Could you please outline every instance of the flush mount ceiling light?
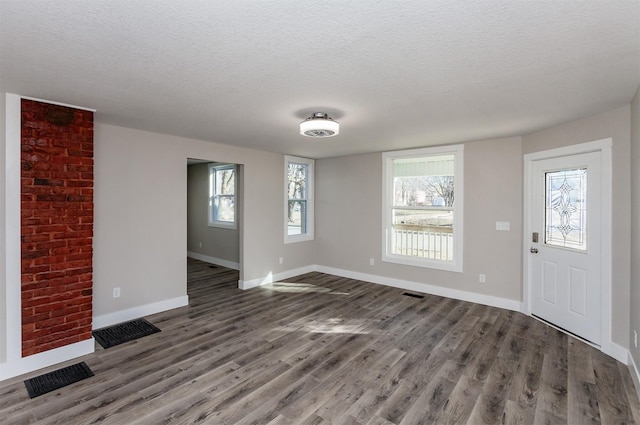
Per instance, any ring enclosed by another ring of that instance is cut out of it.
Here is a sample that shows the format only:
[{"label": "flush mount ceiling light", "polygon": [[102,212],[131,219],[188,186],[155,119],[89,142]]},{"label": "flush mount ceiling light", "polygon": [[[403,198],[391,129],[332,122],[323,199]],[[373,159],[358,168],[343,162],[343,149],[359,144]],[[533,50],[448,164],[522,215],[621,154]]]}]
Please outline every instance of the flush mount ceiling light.
[{"label": "flush mount ceiling light", "polygon": [[300,123],[300,134],[309,137],[319,137],[317,138],[331,137],[339,134],[339,123],[329,117],[326,113],[320,112],[314,112],[311,116]]}]

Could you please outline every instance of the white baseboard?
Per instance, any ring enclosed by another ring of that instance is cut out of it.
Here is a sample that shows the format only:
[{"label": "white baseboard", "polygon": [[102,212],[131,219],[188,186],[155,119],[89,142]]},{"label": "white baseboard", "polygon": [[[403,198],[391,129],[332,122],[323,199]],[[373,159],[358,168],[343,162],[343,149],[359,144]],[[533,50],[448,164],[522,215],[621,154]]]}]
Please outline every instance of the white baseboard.
[{"label": "white baseboard", "polygon": [[158,313],[180,307],[187,306],[189,301],[187,295],[140,306],[103,315],[94,317],[93,320],[93,328],[97,329],[123,322]]},{"label": "white baseboard", "polygon": [[319,272],[375,283],[398,288],[451,298],[476,303],[521,312],[521,301],[508,299],[455,289],[428,284],[375,275],[317,265],[314,269]]},{"label": "white baseboard", "polygon": [[188,257],[209,263],[225,267],[236,270],[240,270],[240,264],[238,263],[222,259],[201,254],[189,251],[188,250],[187,257]]},{"label": "white baseboard", "polygon": [[[95,342],[93,338],[26,357],[14,360],[7,361],[6,363],[0,363],[0,381],[4,380],[76,358],[93,353],[95,349]],[[145,316],[188,305],[188,296],[184,296],[175,298],[95,317],[93,319],[93,328],[97,329],[130,320]]]},{"label": "white baseboard", "polygon": [[631,358],[629,351],[625,348],[613,342],[609,342],[608,344],[603,344],[600,349],[603,353],[608,355],[612,357],[625,365],[629,365],[629,361]]},{"label": "white baseboard", "polygon": [[95,342],[93,336],[92,338],[72,344],[50,350],[4,363],[0,364],[0,381],[31,372],[56,364],[89,354],[93,353],[95,349]]},{"label": "white baseboard", "polygon": [[268,284],[300,275],[314,271],[316,271],[316,266],[311,265],[278,273],[274,275],[271,273],[264,277],[245,281],[239,280],[238,285],[239,289],[244,290],[251,289],[260,286]]},{"label": "white baseboard", "polygon": [[627,362],[631,377],[635,387],[635,388],[640,400],[640,372],[635,362],[633,357],[629,351],[628,356],[628,362]]},{"label": "white baseboard", "polygon": [[239,289],[245,290],[264,285],[310,272],[315,271],[358,280],[419,292],[472,302],[520,312],[523,304],[519,301],[454,289],[416,282],[370,274],[341,269],[319,265],[311,265],[271,275],[271,273],[264,277],[245,281],[239,281]]}]

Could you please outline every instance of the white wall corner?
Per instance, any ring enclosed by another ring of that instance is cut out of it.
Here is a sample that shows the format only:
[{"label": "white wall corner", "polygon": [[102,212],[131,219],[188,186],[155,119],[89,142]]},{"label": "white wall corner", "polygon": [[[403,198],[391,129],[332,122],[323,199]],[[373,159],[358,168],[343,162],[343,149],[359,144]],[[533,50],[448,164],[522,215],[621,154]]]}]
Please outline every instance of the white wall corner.
[{"label": "white wall corner", "polygon": [[5,315],[4,320],[6,342],[4,340],[5,358],[7,364],[14,364],[22,359],[21,350],[22,345],[21,320],[21,283],[20,220],[20,164],[21,106],[20,96],[6,93],[5,150],[5,277]]},{"label": "white wall corner", "polygon": [[0,365],[0,381],[4,380],[50,366],[71,360],[95,352],[95,341],[92,336],[90,339],[71,344],[11,361]]},{"label": "white wall corner", "polygon": [[93,319],[93,329],[98,329],[127,321],[177,308],[186,306],[190,303],[187,295],[183,296],[161,301],[111,313],[99,316],[95,316]]}]

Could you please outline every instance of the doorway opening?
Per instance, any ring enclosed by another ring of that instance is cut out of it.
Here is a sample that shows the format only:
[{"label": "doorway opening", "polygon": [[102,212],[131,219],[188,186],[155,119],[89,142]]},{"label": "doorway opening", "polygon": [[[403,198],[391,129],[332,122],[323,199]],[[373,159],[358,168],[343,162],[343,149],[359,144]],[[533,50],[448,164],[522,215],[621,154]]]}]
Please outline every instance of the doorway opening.
[{"label": "doorway opening", "polygon": [[187,158],[187,257],[192,258],[209,263],[213,267],[224,267],[236,270],[241,270],[241,249],[243,191],[243,165],[204,159]]}]

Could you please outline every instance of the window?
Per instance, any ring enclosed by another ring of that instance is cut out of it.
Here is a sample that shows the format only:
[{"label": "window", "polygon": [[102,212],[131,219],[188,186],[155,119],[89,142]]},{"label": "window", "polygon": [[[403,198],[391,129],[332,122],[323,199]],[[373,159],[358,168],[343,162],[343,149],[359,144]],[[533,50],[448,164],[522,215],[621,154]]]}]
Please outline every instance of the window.
[{"label": "window", "polygon": [[227,164],[223,165],[213,164],[209,166],[209,226],[222,227],[236,229],[236,166]]},{"label": "window", "polygon": [[583,251],[587,251],[587,168],[579,168],[577,169],[567,169],[545,173],[545,244]]},{"label": "window", "polygon": [[285,243],[310,240],[314,239],[314,218],[313,191],[314,161],[307,159],[289,156],[285,156]]},{"label": "window", "polygon": [[383,211],[384,222],[383,261],[460,272],[462,271],[463,152],[463,145],[419,149],[383,153],[384,192]]}]

